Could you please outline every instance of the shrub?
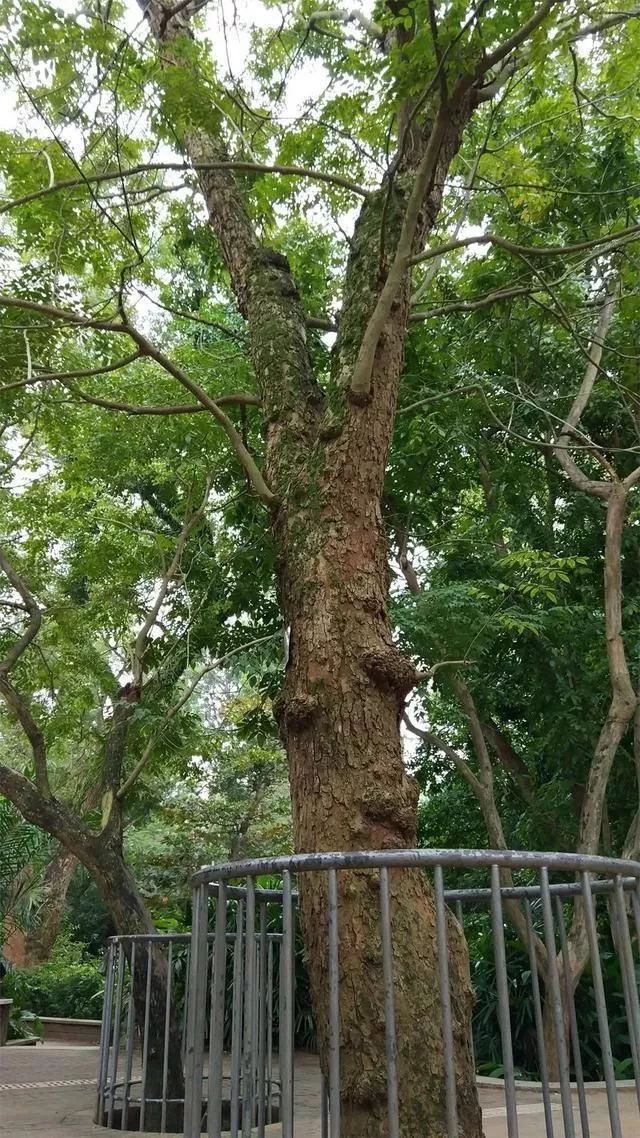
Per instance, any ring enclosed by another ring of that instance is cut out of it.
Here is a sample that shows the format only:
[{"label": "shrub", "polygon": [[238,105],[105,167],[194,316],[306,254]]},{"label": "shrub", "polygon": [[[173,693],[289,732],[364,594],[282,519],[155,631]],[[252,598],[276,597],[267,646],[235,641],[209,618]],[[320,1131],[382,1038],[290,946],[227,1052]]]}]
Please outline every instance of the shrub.
[{"label": "shrub", "polygon": [[14,1000],[16,1007],[40,1016],[46,1016],[87,1019],[98,1019],[101,1015],[104,979],[98,962],[73,962],[64,964],[56,960],[31,969],[14,968],[4,979],[1,986],[3,996]]}]

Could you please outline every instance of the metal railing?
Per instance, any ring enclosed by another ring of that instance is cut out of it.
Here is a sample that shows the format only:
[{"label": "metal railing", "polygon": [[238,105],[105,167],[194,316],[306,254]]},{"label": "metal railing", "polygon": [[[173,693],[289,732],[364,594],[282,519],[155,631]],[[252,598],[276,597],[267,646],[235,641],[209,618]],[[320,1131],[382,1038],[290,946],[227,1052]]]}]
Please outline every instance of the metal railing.
[{"label": "metal railing", "polygon": [[[349,882],[366,876],[377,934],[370,984],[379,984],[386,1045],[382,1052],[386,1092],[386,1135],[397,1138],[405,1132],[397,969],[396,889],[400,872],[422,870],[433,911],[437,957],[435,972],[440,1017],[443,1115],[440,1132],[448,1138],[464,1138],[455,1068],[456,1038],[454,995],[449,981],[453,911],[472,944],[491,942],[491,958],[471,959],[471,980],[487,1006],[487,984],[497,1015],[489,1072],[500,1073],[504,1107],[489,1109],[493,1133],[519,1138],[520,1111],[539,1114],[547,1138],[627,1138],[640,1133],[640,1001],[639,996],[640,864],[602,858],[520,852],[403,850],[399,851],[309,855],[231,863],[201,870],[194,878],[193,930],[190,937],[114,938],[109,953],[99,1070],[97,1120],[108,1127],[183,1133],[186,1138],[273,1134],[306,1138],[307,1132],[336,1138],[349,1133],[350,1086],[345,1085],[344,960]],[[322,933],[326,992],[321,1038],[322,1063],[297,1058],[300,1007],[308,967],[302,948],[296,900],[313,873],[313,888],[322,893]],[[572,923],[577,905],[586,949],[576,982],[571,981]],[[185,1089],[171,1085],[169,1055],[171,1040],[180,1050]],[[529,1021],[526,1055],[515,1022],[515,999],[525,1000]],[[477,1070],[485,1071],[482,1039],[476,1029]],[[264,875],[281,879],[281,888],[260,888]],[[164,960],[166,983],[152,995]],[[591,1019],[589,1040],[583,1035],[585,1015]],[[479,1077],[480,1102],[487,1094]],[[612,1016],[617,1026],[612,1050]],[[150,1081],[151,1058],[157,1074]]]},{"label": "metal railing", "polygon": [[[115,1130],[182,1134],[184,1122],[184,1077],[171,1080],[171,1050],[179,1052],[180,1077],[184,1074],[187,1039],[186,1022],[192,939],[191,934],[113,936],[108,943],[97,1080],[96,1124]],[[243,1008],[242,971],[246,945],[244,932],[225,932],[224,943],[214,950],[215,934],[207,936],[207,950],[217,967],[210,969],[198,999],[203,1006],[211,1001],[212,986],[223,993],[225,1012],[220,1029],[220,1042],[235,1058],[239,1053]],[[266,1090],[263,1097],[265,1122],[270,1124],[279,1117],[279,1084],[274,1075],[274,1011],[282,934],[264,930],[253,939],[265,968],[260,974],[260,996],[265,1015],[263,1035],[269,1041],[266,1050]],[[226,1128],[231,1128],[237,1110],[238,1080],[224,1073],[223,1079],[230,1084]],[[228,890],[237,905],[237,922],[241,927],[246,889]],[[153,999],[154,987],[160,991],[154,1014]],[[271,899],[279,900],[282,894],[274,892]]]}]

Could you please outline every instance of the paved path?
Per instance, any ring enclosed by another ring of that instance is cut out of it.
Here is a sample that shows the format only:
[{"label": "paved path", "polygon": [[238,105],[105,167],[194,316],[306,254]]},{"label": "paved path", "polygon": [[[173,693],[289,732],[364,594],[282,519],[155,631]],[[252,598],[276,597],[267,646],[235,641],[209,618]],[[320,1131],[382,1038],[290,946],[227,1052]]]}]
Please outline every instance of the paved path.
[{"label": "paved path", "polygon": [[[37,1047],[0,1049],[0,1135],[11,1138],[105,1138],[106,1131],[93,1125],[95,1073],[97,1061],[97,1049],[46,1045]],[[300,1055],[296,1065],[296,1115],[295,1138],[320,1138],[319,1112],[320,1094],[317,1061],[313,1056]],[[534,1089],[520,1089],[518,1093],[519,1138],[545,1138],[543,1108],[539,1092]],[[480,1088],[486,1138],[506,1138],[506,1114],[501,1085],[485,1085]],[[588,1092],[590,1130],[591,1138],[611,1138],[606,1098],[603,1089],[595,1089]],[[619,1092],[623,1138],[640,1138],[640,1115],[634,1089],[628,1085]],[[552,1106],[555,1138],[565,1138],[559,1096],[555,1093]],[[270,1138],[280,1138],[280,1126],[269,1128]],[[576,1136],[581,1133],[576,1103]]]}]

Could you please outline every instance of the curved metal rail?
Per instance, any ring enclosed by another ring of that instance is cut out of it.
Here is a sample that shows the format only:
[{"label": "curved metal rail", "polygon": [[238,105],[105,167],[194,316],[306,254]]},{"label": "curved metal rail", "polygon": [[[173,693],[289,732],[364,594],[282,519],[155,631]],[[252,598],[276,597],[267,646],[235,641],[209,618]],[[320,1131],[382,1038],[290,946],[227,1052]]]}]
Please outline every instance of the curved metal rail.
[{"label": "curved metal rail", "polygon": [[[541,1118],[546,1138],[623,1138],[640,1132],[640,1007],[637,965],[640,941],[640,863],[609,858],[522,851],[394,850],[312,854],[251,860],[202,868],[194,877],[192,935],[113,938],[109,950],[98,1084],[98,1120],[108,1127],[145,1129],[152,1114],[161,1133],[183,1128],[184,1138],[265,1135],[268,1124],[279,1120],[282,1138],[304,1137],[306,1119],[294,1095],[295,1005],[301,965],[296,955],[297,885],[309,872],[326,878],[326,928],[328,1000],[327,1052],[324,1056],[319,1116],[322,1138],[341,1138],[340,949],[341,896],[350,873],[370,872],[377,880],[380,964],[380,980],[385,1019],[388,1137],[399,1138],[403,1086],[396,1067],[393,906],[388,875],[419,866],[430,880],[435,906],[446,1116],[443,1124],[448,1138],[458,1138],[454,1045],[448,969],[449,908],[463,927],[466,919],[491,921],[507,1138],[519,1138],[518,1081],[509,999],[516,968],[505,932],[517,906],[521,953],[527,954]],[[581,911],[591,964],[583,984],[589,984],[598,1022],[599,1066],[609,1123],[609,1133],[592,1132],[590,1117],[591,1092],[584,1075],[577,988],[568,980],[569,926],[577,905]],[[163,958],[167,972],[163,1081],[160,1094],[148,1088],[149,982],[145,1007],[133,999],[137,967],[153,970]],[[632,1091],[619,1089],[611,1046],[608,1001],[601,960],[603,950],[617,956],[628,1038],[628,1062],[633,1072]],[[185,1095],[169,1095],[167,1087],[170,1009],[177,994],[182,1018]],[[550,1082],[543,1024],[545,1002],[549,1004],[558,1069],[558,1084]],[[546,945],[548,966],[543,976],[536,958],[535,937]],[[624,1131],[620,1102],[636,1118],[633,1130]],[[279,876],[281,888],[260,888],[259,877]]]}]

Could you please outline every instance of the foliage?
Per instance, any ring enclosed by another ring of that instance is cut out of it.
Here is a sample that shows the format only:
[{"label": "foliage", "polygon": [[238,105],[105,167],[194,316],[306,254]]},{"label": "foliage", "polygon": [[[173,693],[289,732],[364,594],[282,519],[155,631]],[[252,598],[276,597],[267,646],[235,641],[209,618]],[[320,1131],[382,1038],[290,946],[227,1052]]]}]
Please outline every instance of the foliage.
[{"label": "foliage", "polygon": [[24,821],[14,807],[0,795],[0,947],[9,927],[23,927],[37,892],[39,870],[47,844],[45,836],[42,831]]},{"label": "foliage", "polygon": [[56,942],[55,952],[58,957],[60,940],[69,941],[82,947],[85,957],[101,957],[108,938],[116,933],[113,923],[106,910],[105,905],[95,885],[84,868],[80,866],[69,887],[63,929]]},{"label": "foliage", "polygon": [[45,1016],[86,1019],[97,1019],[101,1017],[104,977],[99,964],[94,961],[72,962],[53,961],[31,969],[13,968],[2,981],[2,993],[4,997],[13,999],[17,1007],[39,1016]]},{"label": "foliage", "polygon": [[[465,921],[465,929],[469,942],[475,1000],[473,1022],[476,1069],[480,1075],[503,1078],[502,1053],[499,1025],[494,950],[489,914],[476,914]],[[538,1080],[540,1076],[531,982],[528,955],[508,925],[504,933],[509,983],[508,990],[516,1078]],[[631,1067],[628,1020],[625,1005],[619,959],[612,948],[607,926],[601,921],[601,963],[607,1004],[612,1053],[616,1078],[627,1078]],[[575,993],[576,1014],[585,1081],[603,1081],[602,1056],[592,978],[589,967],[582,977]],[[572,1058],[571,1075],[575,1077]]]}]

